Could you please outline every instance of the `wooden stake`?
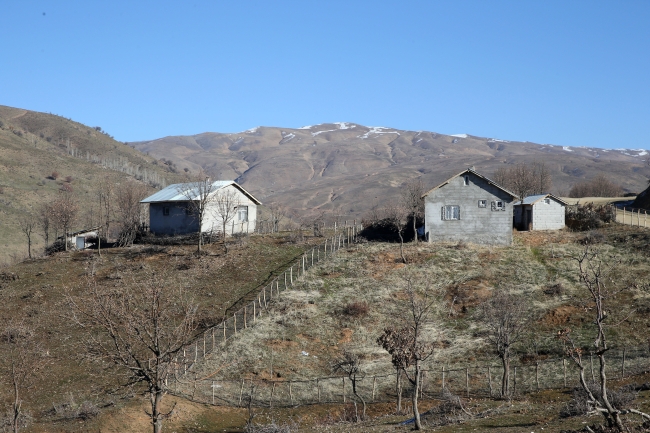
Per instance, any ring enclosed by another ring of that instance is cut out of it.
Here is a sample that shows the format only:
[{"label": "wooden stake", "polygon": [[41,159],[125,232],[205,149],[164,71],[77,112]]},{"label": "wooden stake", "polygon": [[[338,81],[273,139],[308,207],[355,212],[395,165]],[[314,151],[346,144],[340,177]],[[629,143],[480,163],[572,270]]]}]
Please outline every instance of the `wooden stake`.
[{"label": "wooden stake", "polygon": [[493,395],[493,391],[491,379],[491,368],[492,367],[488,366],[488,380],[490,397],[494,396]]},{"label": "wooden stake", "polygon": [[242,405],[243,390],[244,384],[244,379],[242,379],[241,382],[240,390],[239,403],[240,408]]},{"label": "wooden stake", "polygon": [[564,381],[564,386],[566,389],[567,385],[567,375],[566,364],[566,360],[567,359],[563,358],[563,363]]},{"label": "wooden stake", "polygon": [[234,322],[233,320],[234,329],[234,333],[235,335],[237,331],[236,324],[236,314],[237,313],[233,314]]},{"label": "wooden stake", "polygon": [[442,390],[444,393],[445,385],[445,368],[443,365],[442,370]]},{"label": "wooden stake", "polygon": [[247,326],[247,308],[246,306],[244,307],[243,316],[244,327],[246,330]]},{"label": "wooden stake", "polygon": [[624,379],[625,377],[625,370],[626,352],[626,347],[624,347],[623,352],[622,367],[621,374],[621,378]]},{"label": "wooden stake", "polygon": [[292,406],[293,404],[292,387],[292,382],[290,379],[289,384],[289,388],[290,402]]},{"label": "wooden stake", "polygon": [[205,358],[206,352],[206,337],[204,332],[203,334],[203,358]]},{"label": "wooden stake", "polygon": [[469,398],[470,391],[469,386],[469,369],[470,368],[466,367],[466,390],[467,398]]},{"label": "wooden stake", "polygon": [[342,380],[342,389],[343,401],[344,405],[346,403],[345,386],[345,377],[343,377]]},{"label": "wooden stake", "polygon": [[317,379],[317,387],[318,403],[322,402],[321,401],[321,391],[319,381],[319,379]]},{"label": "wooden stake", "polygon": [[314,248],[312,248],[311,253],[311,266],[315,265],[314,264]]},{"label": "wooden stake", "polygon": [[514,369],[514,373],[513,388],[513,395],[517,394],[516,393],[517,379],[517,368],[515,365]]},{"label": "wooden stake", "polygon": [[[255,301],[253,301],[253,321],[256,322],[256,308]],[[258,299],[259,301],[259,298]]]},{"label": "wooden stake", "polygon": [[292,273],[293,269],[293,264],[290,268],[290,283],[293,287],[293,277]]},{"label": "wooden stake", "polygon": [[373,376],[373,381],[372,396],[372,400],[374,403],[375,399],[376,381],[376,375],[374,378]]},{"label": "wooden stake", "polygon": [[215,386],[215,381],[212,381],[212,403],[214,406],[215,402],[215,390],[216,384]]},{"label": "wooden stake", "polygon": [[536,362],[535,375],[536,373],[536,388],[539,393],[540,388],[539,381],[539,362]]},{"label": "wooden stake", "polygon": [[226,340],[226,320],[225,320],[221,323],[223,323],[223,341],[225,344]]},{"label": "wooden stake", "polygon": [[272,404],[276,382],[273,382],[271,393],[270,400],[270,404],[269,402],[270,408],[272,408]]},{"label": "wooden stake", "polygon": [[264,288],[263,293],[264,306],[265,308],[267,307],[266,294],[265,290]]}]

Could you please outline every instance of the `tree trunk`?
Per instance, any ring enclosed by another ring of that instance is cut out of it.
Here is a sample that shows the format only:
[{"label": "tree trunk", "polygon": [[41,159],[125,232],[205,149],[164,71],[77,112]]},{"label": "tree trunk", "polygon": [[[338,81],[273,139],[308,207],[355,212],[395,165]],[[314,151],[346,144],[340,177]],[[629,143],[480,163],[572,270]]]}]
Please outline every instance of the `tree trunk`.
[{"label": "tree trunk", "polygon": [[414,212],[412,216],[413,220],[413,224],[414,238],[414,242],[417,243],[418,241],[418,236],[416,224],[416,215]]},{"label": "tree trunk", "polygon": [[366,419],[366,412],[367,406],[365,400],[358,394],[356,385],[357,381],[356,376],[351,377],[353,389],[353,393],[358,400],[362,403],[363,410],[361,419],[362,421]]},{"label": "tree trunk", "polygon": [[16,375],[15,366],[14,362],[12,360],[12,370],[14,393],[14,401],[12,407],[12,425],[13,433],[18,433],[19,427],[19,419],[21,408],[21,402],[19,399],[19,390],[18,383]]},{"label": "tree trunk", "polygon": [[399,416],[402,412],[402,388],[401,375],[401,371],[398,367],[397,372],[396,382],[397,404],[397,413]]},{"label": "tree trunk", "polygon": [[400,242],[400,253],[402,261],[405,265],[407,262],[405,256],[404,257],[403,246],[404,242],[402,232],[400,231],[397,233],[399,234]]},{"label": "tree trunk", "polygon": [[624,427],[620,418],[620,412],[611,405],[608,399],[607,392],[607,387],[606,383],[607,381],[605,369],[605,364],[604,351],[601,351],[598,355],[600,363],[600,383],[601,393],[604,405],[607,410],[609,415],[608,421],[611,425],[613,423],[612,427],[616,427],[620,431],[624,431]]},{"label": "tree trunk", "polygon": [[413,413],[414,417],[415,425],[415,430],[422,430],[422,426],[418,406],[418,394],[420,386],[421,373],[421,369],[420,360],[415,360],[415,375],[413,387],[412,398]]},{"label": "tree trunk", "polygon": [[161,433],[162,429],[162,425],[163,417],[160,411],[160,406],[163,394],[161,390],[155,390],[150,393],[151,409],[151,417],[153,428],[153,433]]},{"label": "tree trunk", "polygon": [[509,393],[509,366],[510,368],[509,357],[506,355],[502,356],[503,371],[502,384],[501,393],[501,397],[504,398],[508,397]]}]

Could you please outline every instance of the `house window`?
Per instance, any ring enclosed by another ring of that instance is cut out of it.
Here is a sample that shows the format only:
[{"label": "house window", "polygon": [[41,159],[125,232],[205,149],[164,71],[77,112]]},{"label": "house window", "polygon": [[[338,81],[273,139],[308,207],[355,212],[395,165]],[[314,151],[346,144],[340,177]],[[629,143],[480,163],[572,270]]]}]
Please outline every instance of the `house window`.
[{"label": "house window", "polygon": [[486,208],[487,206],[487,200],[479,200],[478,203],[478,207],[481,208]]},{"label": "house window", "polygon": [[545,204],[549,204],[550,206],[550,198],[545,198],[544,201]]},{"label": "house window", "polygon": [[464,184],[465,186],[469,186],[470,182],[469,181],[469,176],[464,176]]},{"label": "house window", "polygon": [[493,201],[492,204],[492,210],[495,211],[505,211],[505,204],[503,201],[497,200],[499,201]]},{"label": "house window", "polygon": [[244,222],[248,221],[248,207],[246,206],[239,206],[237,210],[237,218],[239,222]]},{"label": "house window", "polygon": [[442,219],[445,220],[460,220],[460,206],[454,205],[448,205],[442,207]]},{"label": "house window", "polygon": [[169,216],[170,214],[170,210],[169,206],[164,206],[163,205],[162,212],[164,216]]}]

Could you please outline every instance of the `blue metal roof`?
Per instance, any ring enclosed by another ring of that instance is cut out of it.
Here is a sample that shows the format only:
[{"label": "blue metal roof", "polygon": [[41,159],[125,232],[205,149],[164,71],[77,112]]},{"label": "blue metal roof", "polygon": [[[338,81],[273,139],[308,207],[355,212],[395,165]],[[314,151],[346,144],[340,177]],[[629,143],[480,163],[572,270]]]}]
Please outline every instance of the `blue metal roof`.
[{"label": "blue metal roof", "polygon": [[527,196],[523,201],[519,201],[515,203],[514,202],[514,206],[521,205],[521,204],[526,205],[532,205],[541,200],[545,198],[551,198],[560,203],[566,206],[567,204],[566,202],[551,194],[539,194],[537,195]]}]

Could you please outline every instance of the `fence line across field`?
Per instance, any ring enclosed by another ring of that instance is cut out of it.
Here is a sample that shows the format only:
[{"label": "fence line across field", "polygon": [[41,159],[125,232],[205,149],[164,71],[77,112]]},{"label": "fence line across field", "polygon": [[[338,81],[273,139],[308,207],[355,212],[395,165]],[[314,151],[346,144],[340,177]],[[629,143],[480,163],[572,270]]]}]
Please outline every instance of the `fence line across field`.
[{"label": "fence line across field", "polygon": [[[174,393],[207,404],[227,406],[285,407],[324,403],[340,404],[354,401],[351,380],[345,376],[334,376],[304,379],[281,380],[189,378],[187,374],[179,377],[170,390]],[[501,365],[489,364],[480,366],[443,367],[423,371],[422,386],[418,391],[423,399],[441,399],[443,388],[461,397],[496,397],[500,395],[501,379],[504,370]],[[562,389],[579,386],[578,368],[570,358],[554,358],[523,364],[512,364],[510,371],[511,391],[515,396],[550,389]],[[607,375],[610,380],[619,380],[650,372],[650,354],[647,348],[625,348],[618,351],[608,351]],[[386,374],[359,376],[357,383],[358,392],[366,402],[394,402],[396,398],[396,372]],[[598,358],[594,355],[584,356],[584,362],[587,367],[585,373],[587,380],[596,380],[599,374]],[[410,389],[407,379],[403,378],[403,396],[407,399]]]},{"label": "fence line across field", "polygon": [[337,233],[333,236],[326,238],[324,243],[313,247],[302,255],[297,261],[269,283],[262,287],[255,299],[249,302],[220,323],[207,329],[196,337],[198,338],[183,351],[181,359],[175,361],[182,364],[183,374],[190,370],[192,365],[205,357],[218,346],[224,343],[231,337],[253,325],[268,307],[270,301],[278,296],[283,291],[290,289],[296,280],[302,276],[313,266],[319,262],[329,257],[356,240],[358,233],[362,230],[362,226],[356,224],[352,226],[337,227]]},{"label": "fence line across field", "polygon": [[626,225],[641,227],[647,228],[650,224],[650,220],[648,222],[647,211],[643,209],[633,208],[628,208],[624,207],[621,209],[615,207],[616,217],[616,222]]}]

